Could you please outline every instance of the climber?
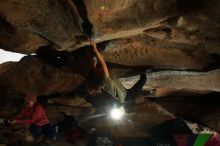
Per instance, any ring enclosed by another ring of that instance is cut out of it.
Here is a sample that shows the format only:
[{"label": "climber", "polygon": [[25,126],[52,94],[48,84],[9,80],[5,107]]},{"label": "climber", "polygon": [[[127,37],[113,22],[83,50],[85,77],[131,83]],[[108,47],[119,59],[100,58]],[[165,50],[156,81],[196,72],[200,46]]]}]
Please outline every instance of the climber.
[{"label": "climber", "polygon": [[[90,41],[91,47],[92,45],[92,50],[96,57],[98,61],[94,60],[93,61],[93,68],[90,72],[87,79],[87,88],[90,95],[95,96],[99,94],[104,90],[108,92],[110,95],[116,99],[117,99],[119,105],[120,105],[125,102],[125,104],[129,104],[134,102],[136,98],[140,93],[147,79],[145,74],[143,74],[140,76],[140,80],[130,89],[128,90],[124,87],[122,85],[116,78],[111,76],[109,73],[108,68],[105,61],[103,57],[100,53],[96,46],[96,44],[92,41]],[[99,64],[100,66],[100,67],[98,66]]]},{"label": "climber", "polygon": [[37,102],[37,98],[36,94],[32,93],[25,97],[25,106],[18,115],[17,115],[10,120],[10,124],[21,124],[30,125],[29,129],[32,134],[36,140],[43,140],[44,138],[48,140],[50,139],[54,139],[55,137],[55,130],[51,124],[50,123],[46,115],[46,113],[43,107],[40,103]]}]

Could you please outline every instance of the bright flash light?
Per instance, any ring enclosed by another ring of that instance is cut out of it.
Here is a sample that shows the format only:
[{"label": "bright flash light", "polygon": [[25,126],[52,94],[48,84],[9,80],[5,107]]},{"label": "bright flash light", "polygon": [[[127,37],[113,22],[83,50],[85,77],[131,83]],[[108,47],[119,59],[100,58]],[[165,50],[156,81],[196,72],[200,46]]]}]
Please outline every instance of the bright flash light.
[{"label": "bright flash light", "polygon": [[121,118],[125,113],[123,106],[119,107],[121,108],[116,108],[112,109],[111,114],[111,116],[112,118],[117,120]]}]

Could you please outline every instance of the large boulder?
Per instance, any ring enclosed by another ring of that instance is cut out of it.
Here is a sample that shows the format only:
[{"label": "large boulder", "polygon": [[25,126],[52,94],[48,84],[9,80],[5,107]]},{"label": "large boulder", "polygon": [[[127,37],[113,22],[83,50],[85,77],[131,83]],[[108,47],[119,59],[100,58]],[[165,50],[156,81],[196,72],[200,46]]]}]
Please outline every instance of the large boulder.
[{"label": "large boulder", "polygon": [[[143,88],[144,89],[151,89],[164,88],[173,89],[184,90],[188,91],[193,90],[198,92],[202,92],[203,91],[205,93],[209,91],[220,91],[220,79],[219,77],[220,71],[219,69],[207,72],[202,72],[182,71],[167,71],[155,72],[147,74],[148,79],[147,82]],[[135,77],[126,78],[122,78],[121,80],[123,84],[126,88],[131,88],[134,83],[139,79],[139,76],[133,76]]]},{"label": "large boulder", "polygon": [[[0,45],[5,49],[10,50],[15,52],[26,53],[32,53],[36,51],[38,47],[49,44],[54,44],[59,48],[66,48],[72,44],[76,44],[78,40],[78,36],[82,34],[79,17],[77,17],[77,10],[75,13],[68,9],[64,1],[55,0],[37,0],[33,1],[23,0],[19,1],[13,0],[7,1],[1,1],[0,3],[1,25],[5,26],[0,28],[2,29],[0,34],[1,40],[6,40],[6,41],[1,41]],[[1,32],[5,30],[5,33]]]},{"label": "large boulder", "polygon": [[185,48],[182,44],[175,44],[167,42],[164,43],[154,39],[149,38],[147,35],[140,35],[124,39],[120,39],[111,41],[107,44],[103,53],[106,61],[117,64],[129,66],[143,66],[150,65],[156,68],[185,70],[188,69],[200,70],[208,66],[208,64],[212,61],[210,57],[206,52],[198,51],[190,51]]},{"label": "large boulder", "polygon": [[85,80],[85,76],[80,72],[80,68],[76,66],[72,68],[71,68],[67,66],[57,67],[45,62],[42,62],[42,60],[35,56],[27,56],[23,58],[22,58],[19,63],[18,63],[6,71],[7,72],[2,73],[0,78],[1,82],[0,82],[2,86],[7,86],[12,88],[17,92],[21,94],[26,94],[31,92],[35,92],[39,95],[45,95],[57,93],[69,92],[73,90],[77,87]]}]

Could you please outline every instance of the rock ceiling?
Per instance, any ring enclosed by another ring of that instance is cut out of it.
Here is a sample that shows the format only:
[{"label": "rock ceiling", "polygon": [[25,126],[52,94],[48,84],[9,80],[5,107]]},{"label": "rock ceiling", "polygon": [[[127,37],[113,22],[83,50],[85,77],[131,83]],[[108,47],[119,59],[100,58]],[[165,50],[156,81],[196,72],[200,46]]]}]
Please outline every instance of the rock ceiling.
[{"label": "rock ceiling", "polygon": [[[0,47],[6,50],[16,52],[28,54],[39,52],[45,56],[55,59],[61,54],[55,51],[69,51],[62,57],[67,60],[58,68],[51,66],[35,56],[24,57],[17,65],[13,64],[9,72],[1,73],[4,78],[10,78],[13,89],[17,83],[21,83],[20,88],[27,89],[38,87],[40,94],[51,94],[56,90],[59,92],[72,90],[83,81],[77,81],[72,87],[70,86],[74,80],[73,76],[83,76],[70,70],[78,67],[73,62],[79,62],[86,59],[86,55],[81,55],[81,60],[71,60],[72,56],[78,56],[75,50],[82,51],[87,48],[88,42],[84,33],[86,31],[92,31],[92,36],[102,50],[105,58],[113,72],[117,69],[120,77],[133,70],[142,71],[148,66],[152,66],[158,70],[175,70],[179,71],[186,70],[203,72],[218,69],[219,65],[220,43],[219,44],[220,32],[220,13],[219,9],[220,3],[218,0],[197,0],[193,1],[187,0],[150,0],[146,1],[114,0],[109,1],[99,0],[86,0],[82,1],[60,0],[31,0],[33,1],[22,0],[18,1],[14,0],[0,1]],[[196,84],[190,86],[186,85],[177,86],[178,90],[184,88],[203,90],[219,91],[218,76],[219,70],[213,72],[205,73],[208,83],[213,87],[202,88]],[[152,83],[151,87],[168,88],[175,88],[176,84],[167,86],[161,78],[161,83]],[[198,82],[200,79],[196,76],[191,76],[189,72],[188,75],[193,82]],[[49,45],[52,51],[38,51]],[[176,80],[187,78],[187,73],[182,76],[176,77]],[[172,75],[165,77],[176,82]],[[51,90],[45,88],[50,84],[54,85]],[[23,93],[22,89],[16,89]],[[72,65],[66,65],[67,62]],[[205,84],[205,82],[197,84]]]}]

